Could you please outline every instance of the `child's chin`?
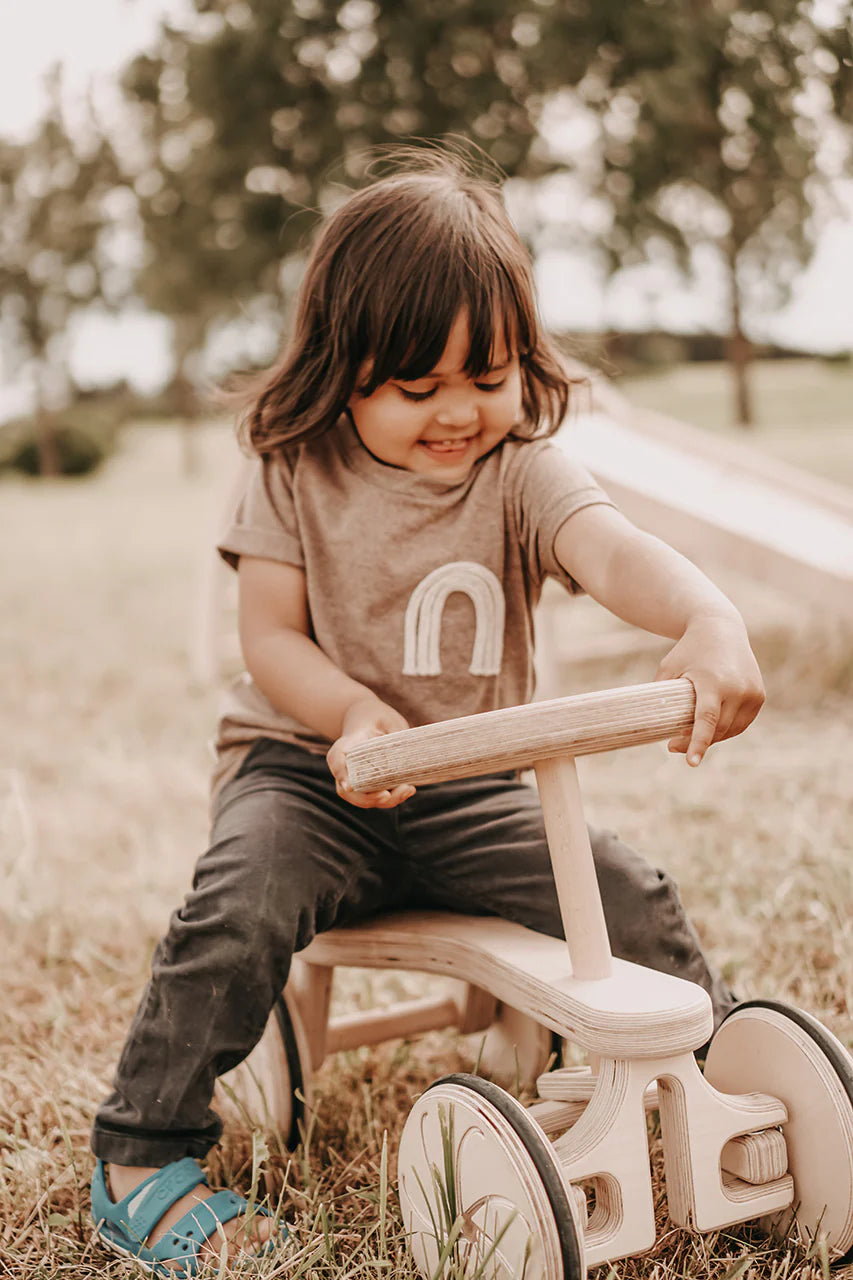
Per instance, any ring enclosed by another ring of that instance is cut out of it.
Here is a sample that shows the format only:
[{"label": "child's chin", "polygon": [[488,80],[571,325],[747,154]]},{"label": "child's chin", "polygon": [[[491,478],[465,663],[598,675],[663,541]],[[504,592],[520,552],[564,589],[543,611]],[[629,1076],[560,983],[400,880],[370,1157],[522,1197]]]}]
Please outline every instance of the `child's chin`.
[{"label": "child's chin", "polygon": [[435,461],[428,459],[419,468],[423,473],[432,475],[441,479],[460,479],[465,477],[473,464],[473,456],[451,461]]}]

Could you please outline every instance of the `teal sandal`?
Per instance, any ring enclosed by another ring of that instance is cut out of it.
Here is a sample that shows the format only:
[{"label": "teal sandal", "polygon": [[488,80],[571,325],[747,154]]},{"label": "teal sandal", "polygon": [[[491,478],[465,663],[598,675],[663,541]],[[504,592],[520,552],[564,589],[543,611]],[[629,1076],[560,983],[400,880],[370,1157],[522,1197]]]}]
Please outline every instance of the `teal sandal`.
[{"label": "teal sandal", "polygon": [[[203,1245],[216,1234],[219,1226],[249,1211],[248,1202],[232,1191],[220,1191],[198,1203],[178,1220],[151,1249],[144,1242],[168,1209],[201,1183],[207,1185],[206,1176],[194,1159],[187,1157],[163,1167],[142,1182],[124,1199],[113,1203],[107,1187],[104,1161],[97,1160],[92,1183],[92,1213],[98,1237],[107,1247],[136,1261],[153,1275],[176,1278],[197,1276],[201,1265],[200,1256]],[[282,1226],[281,1234],[270,1239],[256,1253],[245,1255],[247,1263],[275,1252],[288,1232]],[[266,1208],[254,1205],[251,1212],[272,1217]],[[166,1262],[181,1263],[177,1269],[166,1267]]]}]

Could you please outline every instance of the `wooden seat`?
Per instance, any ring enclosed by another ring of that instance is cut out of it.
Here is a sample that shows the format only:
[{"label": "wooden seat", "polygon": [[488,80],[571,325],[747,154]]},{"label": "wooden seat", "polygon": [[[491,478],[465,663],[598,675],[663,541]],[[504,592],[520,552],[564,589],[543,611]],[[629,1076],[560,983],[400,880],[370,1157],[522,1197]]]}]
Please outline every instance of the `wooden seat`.
[{"label": "wooden seat", "polygon": [[616,1057],[656,1057],[693,1050],[709,1039],[713,1024],[709,995],[692,983],[614,958],[611,976],[587,981],[573,977],[566,943],[502,919],[438,912],[404,912],[318,935],[300,957],[312,965],[397,969],[462,977],[594,1054]]}]

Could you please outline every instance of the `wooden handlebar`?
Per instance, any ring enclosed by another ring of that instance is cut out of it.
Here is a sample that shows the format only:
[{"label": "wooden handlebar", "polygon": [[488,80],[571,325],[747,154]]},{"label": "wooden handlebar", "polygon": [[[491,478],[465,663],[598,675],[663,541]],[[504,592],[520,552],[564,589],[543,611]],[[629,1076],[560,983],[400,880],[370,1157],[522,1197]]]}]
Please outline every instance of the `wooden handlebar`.
[{"label": "wooden handlebar", "polygon": [[347,755],[349,785],[357,791],[377,791],[403,783],[425,784],[531,766],[536,762],[564,755],[592,754],[677,736],[692,727],[695,708],[695,689],[686,677],[675,680],[654,682],[533,703],[449,720],[377,737],[352,748]]}]

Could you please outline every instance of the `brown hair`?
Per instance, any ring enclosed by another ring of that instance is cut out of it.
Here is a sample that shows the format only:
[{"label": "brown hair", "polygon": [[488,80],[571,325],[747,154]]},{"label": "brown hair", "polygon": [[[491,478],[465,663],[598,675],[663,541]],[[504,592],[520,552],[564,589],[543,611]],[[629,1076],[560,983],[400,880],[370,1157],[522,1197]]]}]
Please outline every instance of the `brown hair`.
[{"label": "brown hair", "polygon": [[257,454],[268,454],[282,446],[319,435],[335,425],[356,388],[359,371],[367,360],[373,362],[369,380],[358,389],[367,396],[392,377],[413,380],[426,376],[440,360],[455,318],[466,310],[471,341],[464,371],[475,378],[489,370],[499,323],[508,349],[520,354],[524,419],[512,433],[517,439],[552,434],[566,416],[571,382],[556,346],[538,323],[530,259],[507,214],[497,184],[474,174],[466,160],[443,149],[401,148],[394,158],[396,171],[351,196],[325,223],[316,241],[298,295],[293,333],[275,365],[242,386],[241,441]]}]

